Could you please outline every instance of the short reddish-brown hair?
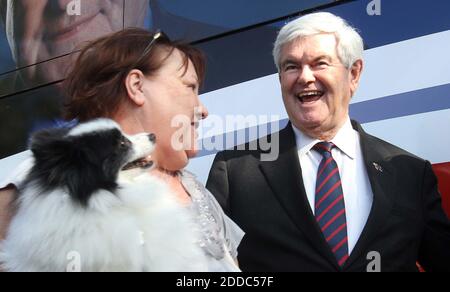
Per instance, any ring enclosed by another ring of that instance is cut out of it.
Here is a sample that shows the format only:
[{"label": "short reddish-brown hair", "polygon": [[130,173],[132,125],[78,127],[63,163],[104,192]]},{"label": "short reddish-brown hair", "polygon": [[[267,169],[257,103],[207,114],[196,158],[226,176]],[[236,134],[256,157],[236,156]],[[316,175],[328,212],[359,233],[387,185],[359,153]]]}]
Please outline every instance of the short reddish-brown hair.
[{"label": "short reddish-brown hair", "polygon": [[[93,41],[83,48],[65,80],[65,92],[67,96],[63,113],[65,119],[70,120],[76,119],[81,122],[101,117],[107,117],[111,118],[118,108],[127,98],[125,79],[131,69],[140,69],[147,77],[154,73],[163,66],[165,60],[177,48],[184,56],[184,69],[187,70],[190,59],[195,68],[200,84],[203,82],[205,71],[205,58],[201,51],[189,45],[179,42],[173,42],[164,36],[157,39],[149,53],[140,62],[134,64],[139,60],[145,49],[153,38],[154,34],[148,31],[137,28],[129,28]],[[161,58],[161,51],[168,52],[166,58]],[[156,49],[163,47],[167,50]]]}]

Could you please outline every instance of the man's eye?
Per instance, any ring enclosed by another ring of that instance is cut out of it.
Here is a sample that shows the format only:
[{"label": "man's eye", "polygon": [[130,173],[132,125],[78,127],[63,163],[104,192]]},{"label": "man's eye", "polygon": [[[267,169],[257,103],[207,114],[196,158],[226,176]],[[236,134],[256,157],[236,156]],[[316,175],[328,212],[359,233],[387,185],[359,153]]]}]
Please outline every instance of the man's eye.
[{"label": "man's eye", "polygon": [[316,66],[321,67],[325,67],[329,65],[328,63],[324,61],[321,61],[317,63]]}]

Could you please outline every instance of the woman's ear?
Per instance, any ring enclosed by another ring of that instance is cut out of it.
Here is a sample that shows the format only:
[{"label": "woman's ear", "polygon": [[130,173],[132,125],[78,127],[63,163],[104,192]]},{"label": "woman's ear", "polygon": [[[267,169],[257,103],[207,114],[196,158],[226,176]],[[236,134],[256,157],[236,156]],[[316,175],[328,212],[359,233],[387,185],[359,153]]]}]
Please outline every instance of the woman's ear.
[{"label": "woman's ear", "polygon": [[145,77],[141,70],[133,69],[128,74],[125,80],[125,84],[128,96],[131,102],[140,107],[141,106],[145,103],[145,97],[144,93],[143,88]]}]

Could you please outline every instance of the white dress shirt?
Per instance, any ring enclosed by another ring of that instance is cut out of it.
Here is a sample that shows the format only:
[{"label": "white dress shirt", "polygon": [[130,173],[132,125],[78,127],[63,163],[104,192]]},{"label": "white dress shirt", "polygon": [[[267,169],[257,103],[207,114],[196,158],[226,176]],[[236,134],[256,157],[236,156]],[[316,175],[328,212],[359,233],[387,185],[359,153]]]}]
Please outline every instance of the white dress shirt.
[{"label": "white dress shirt", "polygon": [[[362,150],[361,150],[359,133],[352,128],[350,117],[334,138],[330,141],[337,146],[332,151],[332,155],[338,166],[343,188],[346,213],[349,254],[353,250],[363,230],[368,218],[373,202],[373,194],[363,158]],[[313,149],[314,145],[322,141],[309,137],[293,126],[294,130],[300,163],[302,170],[302,175],[307,196],[313,215],[315,211],[315,200],[316,178],[319,165],[323,156]]]}]

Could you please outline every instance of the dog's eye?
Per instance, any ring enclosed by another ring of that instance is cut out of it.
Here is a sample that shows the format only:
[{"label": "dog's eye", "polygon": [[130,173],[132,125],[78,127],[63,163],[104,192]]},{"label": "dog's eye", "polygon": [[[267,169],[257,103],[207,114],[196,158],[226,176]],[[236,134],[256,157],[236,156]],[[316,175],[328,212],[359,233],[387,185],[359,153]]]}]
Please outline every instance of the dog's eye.
[{"label": "dog's eye", "polygon": [[127,141],[125,139],[121,139],[120,142],[120,147],[124,148],[127,147]]}]

